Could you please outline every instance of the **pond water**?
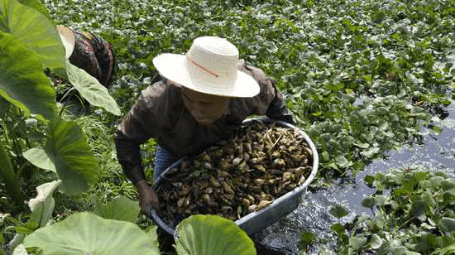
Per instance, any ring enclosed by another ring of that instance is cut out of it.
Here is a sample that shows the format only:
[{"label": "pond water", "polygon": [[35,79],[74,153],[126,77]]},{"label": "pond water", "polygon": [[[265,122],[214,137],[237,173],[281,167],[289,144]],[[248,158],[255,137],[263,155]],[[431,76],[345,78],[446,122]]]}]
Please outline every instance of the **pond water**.
[{"label": "pond water", "polygon": [[[329,212],[331,206],[338,204],[343,206],[349,210],[349,215],[341,219],[342,224],[352,221],[356,216],[363,213],[372,214],[369,208],[365,208],[361,206],[363,198],[373,193],[374,189],[368,188],[363,180],[366,175],[373,175],[378,172],[387,172],[391,169],[404,168],[422,168],[434,171],[444,171],[451,177],[455,179],[455,106],[450,106],[446,108],[448,115],[445,119],[433,119],[442,128],[442,132],[438,134],[428,129],[423,130],[423,136],[422,145],[417,145],[402,148],[398,151],[391,151],[386,159],[375,160],[355,176],[354,184],[344,184],[340,183],[323,190],[319,190],[313,193],[309,191],[305,194],[303,203],[294,211],[279,221],[258,233],[253,238],[258,246],[258,254],[272,254],[294,255],[301,254],[299,247],[300,235],[302,231],[312,231],[318,239],[335,240],[329,230],[331,225],[338,221]],[[328,254],[335,254],[335,242],[327,242]],[[320,254],[318,247],[313,247],[307,254]]]}]

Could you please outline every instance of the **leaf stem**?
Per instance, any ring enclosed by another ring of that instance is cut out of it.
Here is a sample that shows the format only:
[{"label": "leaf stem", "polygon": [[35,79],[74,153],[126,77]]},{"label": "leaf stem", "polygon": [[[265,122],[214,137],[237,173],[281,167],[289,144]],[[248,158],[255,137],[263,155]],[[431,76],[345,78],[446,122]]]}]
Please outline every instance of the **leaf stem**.
[{"label": "leaf stem", "polygon": [[20,184],[12,166],[10,159],[4,147],[2,142],[0,142],[0,175],[3,177],[8,193],[11,197],[16,205],[20,205],[24,202],[20,187]]}]

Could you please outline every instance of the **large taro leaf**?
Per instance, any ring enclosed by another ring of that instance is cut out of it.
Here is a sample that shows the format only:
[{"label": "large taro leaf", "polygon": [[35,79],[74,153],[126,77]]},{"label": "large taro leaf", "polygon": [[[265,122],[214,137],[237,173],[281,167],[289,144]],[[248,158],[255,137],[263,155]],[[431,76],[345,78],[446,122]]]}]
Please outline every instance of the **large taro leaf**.
[{"label": "large taro leaf", "polygon": [[28,6],[20,3],[16,0],[0,0],[0,24],[0,28],[3,32],[10,33],[28,49],[36,53],[44,68],[59,69],[65,69],[65,50],[55,26],[47,17],[34,8]]},{"label": "large taro leaf", "polygon": [[248,236],[242,229],[232,221],[216,215],[194,215],[185,219],[177,226],[179,238],[176,241],[176,249],[179,255],[200,255],[223,254],[246,254],[250,255],[256,253],[253,241]]},{"label": "large taro leaf", "polygon": [[102,107],[106,110],[118,116],[121,112],[119,107],[114,99],[110,95],[106,87],[99,83],[99,81],[84,70],[72,64],[67,61],[67,72],[68,78],[71,84],[76,88],[83,98],[85,98],[91,105]]},{"label": "large taro leaf", "polygon": [[56,172],[55,165],[52,161],[50,157],[46,154],[45,150],[38,148],[34,147],[36,148],[31,148],[24,152],[23,153],[23,157],[25,158],[31,163],[37,167],[54,172]]},{"label": "large taro leaf", "polygon": [[28,6],[33,8],[38,11],[42,14],[52,22],[53,21],[47,9],[40,1],[41,0],[17,0],[21,3]]},{"label": "large taro leaf", "polygon": [[53,121],[49,123],[47,134],[47,141],[45,147],[46,154],[51,158],[55,166],[58,176],[62,180],[61,189],[68,194],[74,194],[86,191],[93,182],[97,179],[99,172],[99,167],[90,147],[89,146],[83,133],[79,126],[73,121],[65,121],[56,116]]},{"label": "large taro leaf", "polygon": [[128,221],[134,223],[137,221],[138,214],[140,213],[140,208],[137,202],[131,200],[126,197],[122,196],[117,196],[111,201],[106,204],[102,204],[95,196],[94,201],[94,213],[106,219],[112,219],[124,221]]},{"label": "large taro leaf", "polygon": [[42,249],[44,254],[92,254],[96,255],[111,254],[160,254],[159,249],[154,240],[136,225],[129,222],[104,219],[92,213],[86,212],[81,212],[69,216],[62,221],[46,227],[37,230],[25,238],[23,243],[26,248],[34,247],[38,247]]},{"label": "large taro leaf", "polygon": [[59,179],[58,181],[54,181],[43,184],[37,187],[37,196],[34,198],[29,200],[28,204],[32,212],[31,216],[31,220],[37,223],[39,227],[44,227],[49,221],[52,217],[53,210],[55,205],[55,200],[52,195],[53,195],[54,190],[58,187],[61,182]]},{"label": "large taro leaf", "polygon": [[22,244],[18,245],[15,249],[14,248],[13,255],[28,255],[28,254],[24,245]]},{"label": "large taro leaf", "polygon": [[24,111],[27,115],[31,113],[38,114],[49,120],[53,118],[54,113],[56,112],[55,93],[49,80],[43,72],[42,66],[37,58],[35,53],[29,50],[19,41],[13,36],[7,33],[0,31],[0,68],[1,72],[0,79],[0,96]]}]

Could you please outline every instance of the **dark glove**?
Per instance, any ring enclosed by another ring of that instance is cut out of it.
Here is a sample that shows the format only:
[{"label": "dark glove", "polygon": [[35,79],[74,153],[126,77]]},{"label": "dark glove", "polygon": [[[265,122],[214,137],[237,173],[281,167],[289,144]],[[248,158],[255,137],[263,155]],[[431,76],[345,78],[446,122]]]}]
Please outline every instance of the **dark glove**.
[{"label": "dark glove", "polygon": [[272,102],[267,110],[266,115],[268,117],[275,120],[279,120],[284,121],[290,124],[295,125],[291,112],[288,110],[283,100],[279,100],[277,99]]}]

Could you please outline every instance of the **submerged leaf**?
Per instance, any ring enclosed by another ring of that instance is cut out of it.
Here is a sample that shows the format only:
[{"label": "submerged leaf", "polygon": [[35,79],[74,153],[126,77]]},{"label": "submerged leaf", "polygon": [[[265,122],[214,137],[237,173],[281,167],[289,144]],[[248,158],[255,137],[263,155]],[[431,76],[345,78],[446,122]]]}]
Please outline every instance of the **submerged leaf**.
[{"label": "submerged leaf", "polygon": [[345,229],[343,225],[339,223],[336,223],[334,224],[330,227],[332,231],[333,231],[339,235],[343,234],[345,233]]},{"label": "submerged leaf", "polygon": [[330,214],[335,217],[339,219],[344,217],[348,215],[349,213],[343,206],[339,205],[334,205],[330,210]]},{"label": "submerged leaf", "polygon": [[315,238],[315,234],[311,232],[307,231],[305,231],[301,233],[300,242],[301,247],[305,247],[313,242]]}]

